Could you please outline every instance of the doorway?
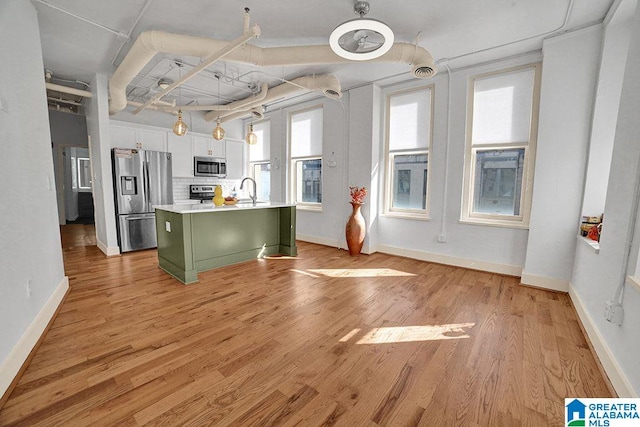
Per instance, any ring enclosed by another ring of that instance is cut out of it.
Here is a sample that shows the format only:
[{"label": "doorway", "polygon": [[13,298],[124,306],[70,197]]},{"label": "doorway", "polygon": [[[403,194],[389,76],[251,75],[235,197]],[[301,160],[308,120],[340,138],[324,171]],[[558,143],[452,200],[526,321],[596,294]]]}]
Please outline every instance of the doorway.
[{"label": "doorway", "polygon": [[58,145],[54,153],[56,169],[56,180],[59,220],[60,225],[75,224],[95,224],[93,199],[91,167],[89,153],[89,149],[85,147],[68,146]]}]

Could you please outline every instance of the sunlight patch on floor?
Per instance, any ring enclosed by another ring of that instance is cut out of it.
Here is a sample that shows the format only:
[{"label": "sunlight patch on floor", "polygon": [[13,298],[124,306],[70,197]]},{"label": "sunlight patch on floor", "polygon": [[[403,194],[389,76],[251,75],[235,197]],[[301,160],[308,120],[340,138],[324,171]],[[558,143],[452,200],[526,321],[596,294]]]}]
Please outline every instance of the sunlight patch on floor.
[{"label": "sunlight patch on floor", "polygon": [[294,269],[289,270],[295,273],[298,273],[303,275],[315,278],[318,278],[319,276],[302,270]]},{"label": "sunlight patch on floor", "polygon": [[357,328],[356,328],[344,336],[338,341],[341,342],[347,342],[357,334],[359,333],[361,329]]},{"label": "sunlight patch on floor", "polygon": [[[475,323],[462,323],[460,324],[430,325],[418,326],[407,326],[391,327],[373,328],[355,343],[358,344],[379,344],[392,343],[415,342],[439,340],[460,339],[470,338],[466,330],[475,326]],[[347,334],[338,341],[342,342],[346,342],[355,336],[361,330],[357,328]]]},{"label": "sunlight patch on floor", "polygon": [[387,268],[380,268],[358,269],[349,268],[345,269],[310,269],[307,271],[329,277],[354,277],[358,278],[365,277],[403,277],[416,276],[414,274]]}]

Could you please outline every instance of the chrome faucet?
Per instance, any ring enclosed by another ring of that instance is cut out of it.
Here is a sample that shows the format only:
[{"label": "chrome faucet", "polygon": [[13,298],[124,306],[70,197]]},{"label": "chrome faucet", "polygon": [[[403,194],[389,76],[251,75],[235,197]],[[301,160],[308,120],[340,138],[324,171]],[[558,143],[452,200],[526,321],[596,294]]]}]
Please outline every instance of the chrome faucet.
[{"label": "chrome faucet", "polygon": [[250,180],[252,182],[253,186],[253,194],[252,196],[250,192],[249,194],[249,198],[250,197],[252,201],[254,206],[256,205],[257,201],[257,186],[256,182],[253,178],[249,177],[246,177],[242,179],[240,186],[240,190],[244,189],[243,188],[244,183],[246,180]]}]

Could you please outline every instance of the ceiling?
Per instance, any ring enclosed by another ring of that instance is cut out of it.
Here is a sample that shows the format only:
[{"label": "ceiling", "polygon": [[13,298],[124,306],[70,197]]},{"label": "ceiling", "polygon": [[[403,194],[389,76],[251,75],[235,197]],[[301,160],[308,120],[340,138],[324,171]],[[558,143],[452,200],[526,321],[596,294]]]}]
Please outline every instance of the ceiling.
[{"label": "ceiling", "polygon": [[[52,72],[51,82],[85,89],[83,82],[90,83],[96,72],[111,76],[141,32],[155,30],[231,41],[243,33],[243,8],[250,7],[251,22],[260,25],[261,36],[248,43],[263,47],[275,47],[305,45],[327,45],[330,32],[344,21],[356,18],[352,0],[327,0],[311,2],[284,0],[273,2],[254,0],[191,0],[183,2],[164,0],[31,0],[38,12],[45,68]],[[396,42],[415,43],[428,50],[437,62],[445,60],[452,69],[489,60],[540,49],[544,36],[586,26],[603,20],[615,0],[405,0],[401,2],[370,0],[371,10],[367,16],[384,22],[394,30]],[[223,104],[252,95],[261,83],[268,83],[270,87],[303,75],[333,73],[341,82],[343,91],[373,81],[381,81],[398,76],[409,79],[410,65],[362,61],[350,63],[261,68],[245,64],[219,61],[162,99],[169,102],[177,98],[178,105],[193,104],[204,105]],[[157,83],[160,78],[167,77],[176,80],[201,62],[202,58],[157,54],[127,88],[128,100],[142,102],[159,91]],[[50,98],[65,96],[49,91]]]}]

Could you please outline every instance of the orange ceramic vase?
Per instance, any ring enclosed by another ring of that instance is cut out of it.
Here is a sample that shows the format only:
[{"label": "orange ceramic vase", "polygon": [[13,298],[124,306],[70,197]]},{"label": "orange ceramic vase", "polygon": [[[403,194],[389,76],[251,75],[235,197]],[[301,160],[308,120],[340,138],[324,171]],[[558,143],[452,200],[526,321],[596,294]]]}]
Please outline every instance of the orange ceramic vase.
[{"label": "orange ceramic vase", "polygon": [[364,218],[361,213],[361,208],[362,204],[353,202],[350,202],[353,208],[352,213],[347,222],[345,232],[347,245],[351,256],[356,256],[360,254],[366,234],[366,226]]}]

